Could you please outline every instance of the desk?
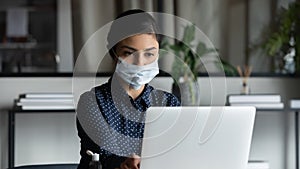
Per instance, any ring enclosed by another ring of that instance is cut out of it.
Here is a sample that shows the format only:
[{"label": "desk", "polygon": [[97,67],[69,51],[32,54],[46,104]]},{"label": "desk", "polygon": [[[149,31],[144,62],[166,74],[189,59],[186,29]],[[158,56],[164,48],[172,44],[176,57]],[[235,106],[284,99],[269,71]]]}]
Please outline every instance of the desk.
[{"label": "desk", "polygon": [[[264,161],[269,167],[274,166],[274,168],[283,168],[286,164],[285,160],[281,157],[283,152],[287,150],[285,147],[282,147],[282,143],[284,143],[285,139],[286,127],[285,123],[289,114],[284,113],[284,109],[258,109],[257,107],[256,111],[257,111],[255,120],[255,124],[253,130],[253,136],[251,142],[251,150],[249,156],[249,160]],[[295,127],[292,125],[292,130]],[[293,158],[294,152],[291,157]],[[291,141],[294,142],[294,139]],[[294,167],[291,168],[295,169]]]},{"label": "desk", "polygon": [[296,110],[295,113],[295,130],[296,146],[296,169],[299,169],[299,125],[298,121],[299,117],[299,110]]},{"label": "desk", "polygon": [[[299,112],[300,108],[295,108],[291,107],[291,110],[294,111],[295,111],[295,150],[296,148],[295,153],[295,169],[299,169]],[[278,111],[276,110],[281,111],[285,109],[283,109],[257,109],[257,111]]]},{"label": "desk", "polygon": [[73,113],[76,111],[71,109],[61,110],[21,110],[20,108],[16,107],[12,108],[14,109],[8,111],[9,115],[8,117],[9,117],[8,136],[8,168],[10,169],[14,167],[15,147],[15,115],[18,113],[55,113],[59,112],[68,113]]},{"label": "desk", "polygon": [[299,113],[300,107],[291,107],[291,110],[294,111],[295,111],[295,145],[296,151],[295,149],[296,154],[295,159],[296,157],[296,169],[299,169]]}]

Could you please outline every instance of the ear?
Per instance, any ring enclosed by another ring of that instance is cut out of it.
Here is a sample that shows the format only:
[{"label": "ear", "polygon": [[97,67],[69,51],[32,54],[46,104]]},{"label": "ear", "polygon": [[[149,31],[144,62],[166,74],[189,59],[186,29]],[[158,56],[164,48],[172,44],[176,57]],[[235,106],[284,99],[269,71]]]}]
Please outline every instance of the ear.
[{"label": "ear", "polygon": [[113,61],[116,62],[118,61],[118,59],[114,51],[113,52],[114,49],[113,48],[109,50],[109,53]]}]

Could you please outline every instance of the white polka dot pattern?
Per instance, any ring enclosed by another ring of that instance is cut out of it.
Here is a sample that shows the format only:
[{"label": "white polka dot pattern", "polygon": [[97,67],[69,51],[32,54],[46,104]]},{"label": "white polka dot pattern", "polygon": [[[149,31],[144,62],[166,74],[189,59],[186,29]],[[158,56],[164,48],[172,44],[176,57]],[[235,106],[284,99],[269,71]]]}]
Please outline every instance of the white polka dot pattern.
[{"label": "white polka dot pattern", "polygon": [[[179,106],[180,104],[176,97],[169,93],[159,90],[155,90],[151,85],[146,85],[144,90],[140,96],[134,100],[130,97],[127,94],[114,77],[112,77],[109,82],[94,88],[90,91],[82,94],[78,103],[77,112],[77,117],[82,128],[89,138],[83,138],[79,135],[82,140],[91,138],[90,139],[99,146],[100,158],[104,159],[113,154],[119,156],[129,156],[134,153],[140,155],[144,129],[145,111],[151,106]],[[89,145],[83,145],[80,147],[89,147]],[[85,144],[83,141],[81,144]]]}]

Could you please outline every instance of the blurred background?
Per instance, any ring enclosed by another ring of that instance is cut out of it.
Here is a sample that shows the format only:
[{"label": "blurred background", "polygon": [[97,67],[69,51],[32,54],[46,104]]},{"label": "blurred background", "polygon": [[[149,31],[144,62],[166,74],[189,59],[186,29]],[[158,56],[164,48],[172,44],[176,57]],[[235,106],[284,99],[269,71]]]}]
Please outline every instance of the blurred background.
[{"label": "blurred background", "polygon": [[[191,0],[187,1],[173,0],[88,0],[84,1],[80,0],[0,0],[0,73],[4,74],[19,73],[61,73],[72,72],[77,57],[84,44],[93,33],[103,26],[111,21],[121,12],[129,9],[138,8],[148,11],[168,13],[181,17],[193,23],[204,32],[218,51],[220,57],[233,66],[242,65],[249,65],[253,66],[253,72],[265,74],[272,73],[287,73],[280,70],[280,65],[278,65],[278,54],[269,55],[264,45],[274,30],[280,26],[278,21],[281,8],[287,8],[295,0]],[[112,69],[110,57],[105,57],[99,68],[99,72],[111,72]],[[166,24],[166,29],[172,31],[180,37],[182,32],[176,23],[175,25]],[[87,57],[86,62],[81,65],[82,69],[88,72],[91,65],[94,64],[93,59]],[[279,59],[283,59],[281,55]]]}]

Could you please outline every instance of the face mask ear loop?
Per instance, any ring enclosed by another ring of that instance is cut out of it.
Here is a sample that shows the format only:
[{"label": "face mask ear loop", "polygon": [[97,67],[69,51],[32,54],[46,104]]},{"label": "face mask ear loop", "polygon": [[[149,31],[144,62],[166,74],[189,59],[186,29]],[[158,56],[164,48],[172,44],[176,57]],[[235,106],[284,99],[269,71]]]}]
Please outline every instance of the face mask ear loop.
[{"label": "face mask ear loop", "polygon": [[120,61],[119,57],[114,49],[112,47],[112,52],[113,52],[117,60],[117,63],[121,63],[121,59]]}]

